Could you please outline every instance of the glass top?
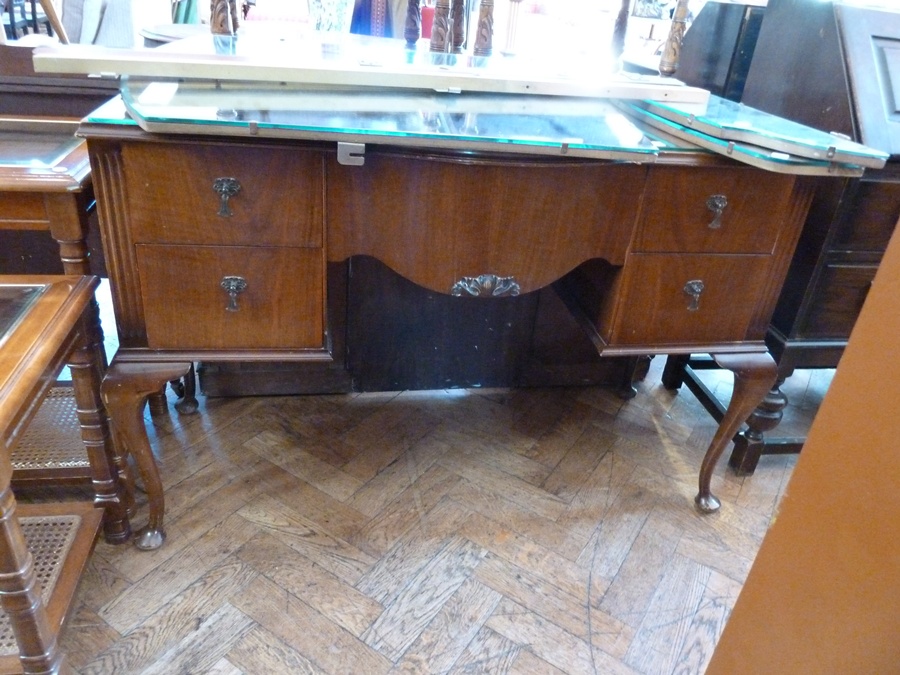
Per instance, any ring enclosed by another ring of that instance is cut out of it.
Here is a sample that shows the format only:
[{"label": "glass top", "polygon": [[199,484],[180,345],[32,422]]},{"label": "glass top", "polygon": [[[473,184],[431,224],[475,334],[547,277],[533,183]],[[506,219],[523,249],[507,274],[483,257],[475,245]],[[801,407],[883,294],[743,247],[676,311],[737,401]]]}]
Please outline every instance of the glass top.
[{"label": "glass top", "polygon": [[4,344],[16,327],[27,314],[29,309],[48,286],[44,284],[25,285],[15,284],[0,284],[0,347]]},{"label": "glass top", "polygon": [[774,151],[822,161],[856,164],[871,168],[882,168],[889,157],[887,153],[867,147],[842,136],[823,132],[796,122],[769,114],[745,105],[712,95],[708,102],[702,105],[685,105],[651,101],[640,101],[637,105],[658,116],[722,140],[750,143],[764,147]]},{"label": "glass top", "polygon": [[60,127],[56,125],[47,125],[43,126],[31,124],[25,121],[0,119],[0,167],[10,167],[52,170],[62,162],[82,141],[74,135],[75,125]]},{"label": "glass top", "polygon": [[[199,80],[169,81],[131,76],[122,79],[122,101],[133,119],[149,132],[282,137],[467,150],[558,155],[653,162],[662,154],[709,151],[773,171],[799,174],[860,176],[866,167],[881,167],[887,158],[884,153],[754,109],[711,96],[702,119],[688,108],[648,101],[610,100],[593,98],[480,93],[451,94],[435,92],[405,91]],[[88,121],[118,123],[102,109],[93,112]],[[655,113],[660,107],[667,116]]]},{"label": "glass top", "polygon": [[[180,82],[125,77],[121,88],[124,105],[140,126],[148,131],[266,136],[294,136],[298,138],[470,149],[624,159],[652,159],[662,147],[676,147],[658,135],[649,134],[609,101],[602,99],[553,96],[524,96],[484,93],[456,94],[410,91],[354,90],[282,84],[196,81]],[[88,122],[105,121],[103,108],[90,115]]]}]

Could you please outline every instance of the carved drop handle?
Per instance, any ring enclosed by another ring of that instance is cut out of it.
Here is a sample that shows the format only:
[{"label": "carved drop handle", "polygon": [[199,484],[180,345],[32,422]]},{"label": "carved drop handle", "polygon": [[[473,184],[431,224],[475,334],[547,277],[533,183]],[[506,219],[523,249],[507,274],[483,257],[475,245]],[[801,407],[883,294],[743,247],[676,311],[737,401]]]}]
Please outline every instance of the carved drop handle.
[{"label": "carved drop handle", "polygon": [[722,224],[722,218],[724,211],[728,204],[727,196],[720,194],[710,195],[706,202],[706,207],[713,212],[714,216],[713,220],[709,223],[708,227],[711,229],[719,229]]},{"label": "carved drop handle", "polygon": [[230,208],[229,203],[229,199],[240,192],[241,186],[238,180],[232,177],[222,177],[214,179],[213,190],[220,196],[220,206],[217,215],[224,217],[232,217],[233,213]]},{"label": "carved drop handle", "polygon": [[237,276],[226,276],[221,279],[220,285],[227,293],[229,297],[229,301],[225,309],[230,312],[235,312],[239,311],[237,300],[238,295],[248,287],[247,281],[243,277]]},{"label": "carved drop handle", "polygon": [[705,286],[702,280],[690,280],[684,285],[683,292],[691,298],[687,306],[687,311],[695,311],[699,310],[700,297],[705,287]]}]

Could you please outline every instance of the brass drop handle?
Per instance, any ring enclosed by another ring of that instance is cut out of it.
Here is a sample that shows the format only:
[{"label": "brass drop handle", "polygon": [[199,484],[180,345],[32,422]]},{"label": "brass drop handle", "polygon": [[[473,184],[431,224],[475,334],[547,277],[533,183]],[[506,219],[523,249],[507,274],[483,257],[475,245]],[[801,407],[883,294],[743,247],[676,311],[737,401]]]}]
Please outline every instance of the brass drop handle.
[{"label": "brass drop handle", "polygon": [[728,204],[727,196],[720,194],[710,195],[706,202],[706,207],[713,212],[714,216],[713,220],[709,223],[708,227],[711,229],[719,229],[722,224],[722,218],[724,211]]},{"label": "brass drop handle", "polygon": [[232,177],[222,177],[214,179],[213,190],[220,196],[220,206],[217,215],[224,217],[232,217],[233,213],[230,208],[229,203],[229,199],[240,192],[241,186],[238,180]]},{"label": "brass drop handle", "polygon": [[229,301],[225,309],[230,312],[236,312],[240,310],[237,304],[237,298],[240,293],[246,290],[248,286],[247,282],[243,277],[237,276],[226,276],[221,279],[220,285],[227,293],[229,297]]},{"label": "brass drop handle", "polygon": [[703,291],[705,286],[702,280],[690,280],[684,285],[683,292],[691,298],[687,306],[687,311],[695,311],[699,310],[700,297]]}]

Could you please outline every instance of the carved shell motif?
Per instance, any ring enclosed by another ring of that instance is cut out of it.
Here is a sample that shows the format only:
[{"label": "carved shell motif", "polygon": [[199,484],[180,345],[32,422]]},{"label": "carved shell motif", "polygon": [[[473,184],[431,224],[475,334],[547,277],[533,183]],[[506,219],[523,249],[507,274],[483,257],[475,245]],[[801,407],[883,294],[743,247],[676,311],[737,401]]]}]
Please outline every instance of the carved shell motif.
[{"label": "carved shell motif", "polygon": [[491,274],[486,274],[475,277],[464,277],[455,283],[451,289],[451,295],[456,296],[468,295],[473,297],[486,296],[494,297],[511,296],[517,296],[520,292],[520,287],[513,277],[501,277]]}]

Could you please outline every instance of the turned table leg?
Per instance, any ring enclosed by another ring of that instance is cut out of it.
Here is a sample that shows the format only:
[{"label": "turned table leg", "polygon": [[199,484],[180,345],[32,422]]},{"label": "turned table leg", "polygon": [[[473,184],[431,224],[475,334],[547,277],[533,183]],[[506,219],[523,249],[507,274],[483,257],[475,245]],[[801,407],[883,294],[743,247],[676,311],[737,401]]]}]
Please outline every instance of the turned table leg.
[{"label": "turned table leg", "polygon": [[773,358],[767,353],[715,355],[713,357],[719,366],[731,371],[734,376],[734,387],[732,397],[724,416],[702,462],[699,478],[699,492],[695,500],[698,509],[703,512],[713,512],[719,509],[721,502],[711,493],[710,484],[713,471],[725,448],[735,435],[740,427],[766,395],[774,384],[777,376],[777,366]]},{"label": "turned table leg", "polygon": [[149,502],[149,518],[147,526],[137,533],[134,545],[143,550],[159,549],[165,537],[163,524],[164,514],[164,500],[162,484],[146,431],[143,415],[143,407],[148,396],[159,391],[164,384],[186,374],[191,368],[191,362],[121,362],[113,359],[101,388],[102,396],[105,403],[118,440],[124,444],[125,448],[134,458],[144,483]]},{"label": "turned table leg", "polygon": [[762,401],[746,420],[748,429],[735,438],[735,447],[729,459],[729,465],[739,476],[753,475],[766,444],[765,433],[771,431],[776,428],[783,418],[783,412],[788,403],[788,399],[780,388],[784,382],[784,378],[778,378],[776,384],[766,395]]},{"label": "turned table leg", "polygon": [[[82,439],[88,455],[91,471],[95,505],[104,509],[104,533],[107,542],[115,544],[128,541],[132,534],[128,516],[128,510],[132,497],[128,480],[126,461],[113,439],[106,410],[101,399],[101,373],[106,367],[105,362],[100,369],[98,362],[104,353],[101,345],[90,339],[90,329],[85,329],[85,343],[74,351],[70,358],[69,363]],[[89,327],[96,318],[88,314],[83,320],[83,325]]]},{"label": "turned table leg", "polygon": [[0,494],[0,537],[3,541],[0,551],[0,599],[3,609],[8,615],[19,649],[20,661],[26,672],[57,673],[62,665],[62,656],[58,648],[55,630],[51,627],[45,607],[41,600],[41,591],[36,575],[33,558],[27,546],[20,526],[16,518],[16,502],[8,483],[12,473],[8,462],[4,459],[0,479],[4,486]]}]

